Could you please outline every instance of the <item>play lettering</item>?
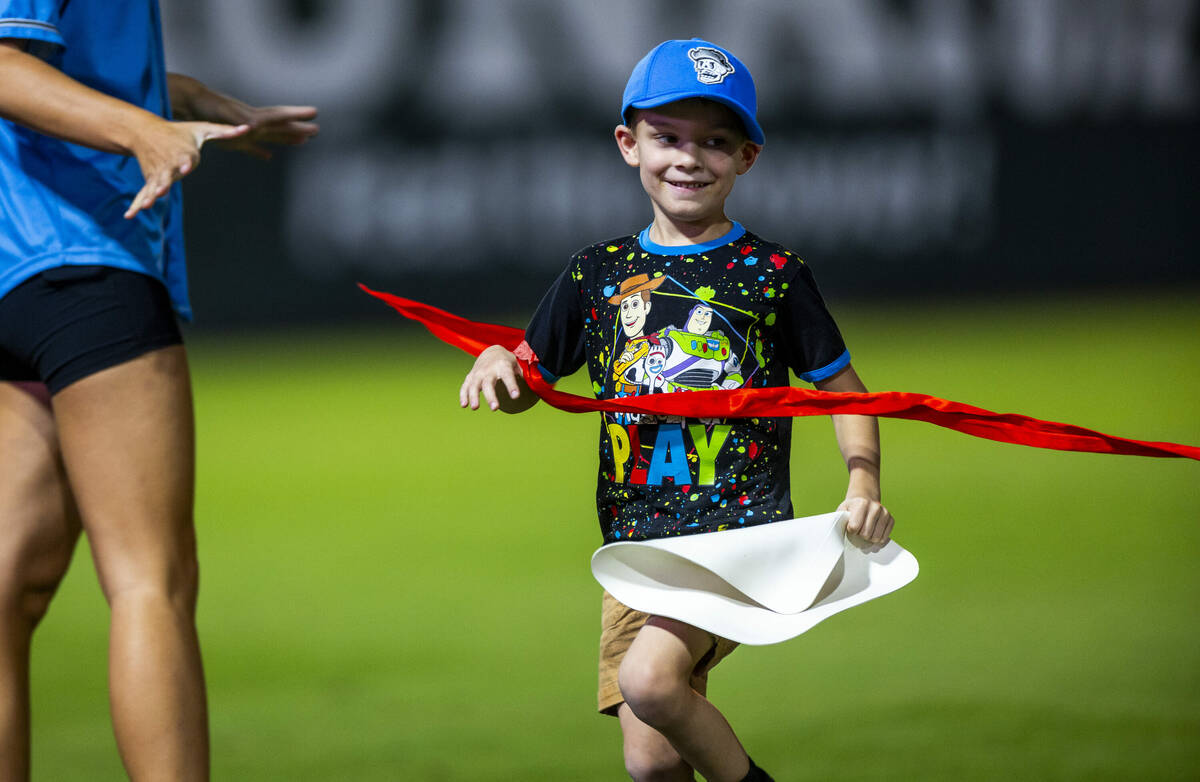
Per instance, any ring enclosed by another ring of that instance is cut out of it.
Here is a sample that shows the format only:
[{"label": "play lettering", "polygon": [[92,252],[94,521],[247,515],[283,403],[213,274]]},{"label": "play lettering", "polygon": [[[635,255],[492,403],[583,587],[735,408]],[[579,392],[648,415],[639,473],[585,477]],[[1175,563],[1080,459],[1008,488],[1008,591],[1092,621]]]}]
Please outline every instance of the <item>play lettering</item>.
[{"label": "play lettering", "polygon": [[656,427],[655,440],[648,459],[643,453],[641,442],[641,431],[637,425],[624,426],[617,423],[608,423],[607,430],[612,449],[614,482],[647,485],[663,485],[668,479],[675,485],[714,485],[717,459],[725,444],[732,427],[727,424],[706,425],[702,424],[679,425],[661,424]]}]

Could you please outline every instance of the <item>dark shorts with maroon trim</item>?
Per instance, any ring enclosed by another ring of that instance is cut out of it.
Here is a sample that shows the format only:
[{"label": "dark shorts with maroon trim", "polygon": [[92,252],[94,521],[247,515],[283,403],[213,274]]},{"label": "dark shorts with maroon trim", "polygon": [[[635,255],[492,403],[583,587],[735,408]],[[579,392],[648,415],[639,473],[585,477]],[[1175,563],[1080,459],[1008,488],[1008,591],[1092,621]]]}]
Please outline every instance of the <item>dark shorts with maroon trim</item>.
[{"label": "dark shorts with maroon trim", "polygon": [[45,383],[53,395],[75,381],[160,348],[182,343],[182,337],[165,286],[156,279],[139,273],[101,265],[55,267],[29,278],[0,299],[0,381],[35,381]]}]

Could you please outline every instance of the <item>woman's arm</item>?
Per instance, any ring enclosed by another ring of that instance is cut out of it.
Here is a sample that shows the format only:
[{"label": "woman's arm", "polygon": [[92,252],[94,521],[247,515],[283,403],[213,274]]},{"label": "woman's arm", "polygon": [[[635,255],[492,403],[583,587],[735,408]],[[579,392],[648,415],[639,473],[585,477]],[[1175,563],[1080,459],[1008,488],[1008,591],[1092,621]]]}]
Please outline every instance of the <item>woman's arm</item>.
[{"label": "woman's arm", "polygon": [[128,219],[164,195],[173,183],[194,169],[199,162],[199,150],[207,140],[232,138],[246,133],[250,128],[204,122],[171,122],[139,107],[88,87],[26,52],[23,42],[3,38],[0,42],[0,116],[44,134],[102,151],[135,156],[145,177],[145,185],[135,198],[125,215]]},{"label": "woman's arm", "polygon": [[310,106],[278,106],[256,107],[216,91],[194,78],[171,72],[167,77],[173,116],[177,119],[221,123],[229,125],[246,125],[250,130],[236,138],[220,142],[220,146],[234,149],[264,160],[271,158],[271,151],[267,145],[296,145],[304,143],[318,132],[319,126],[312,121],[318,114],[317,108]]}]

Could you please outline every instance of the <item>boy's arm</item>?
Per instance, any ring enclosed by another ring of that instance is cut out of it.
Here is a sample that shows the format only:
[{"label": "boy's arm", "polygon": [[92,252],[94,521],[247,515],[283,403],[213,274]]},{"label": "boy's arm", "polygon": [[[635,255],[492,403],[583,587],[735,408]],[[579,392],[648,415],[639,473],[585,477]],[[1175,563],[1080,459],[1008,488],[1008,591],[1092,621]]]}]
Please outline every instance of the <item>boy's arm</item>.
[{"label": "boy's arm", "polygon": [[[526,383],[514,354],[501,346],[494,345],[481,352],[460,388],[460,406],[474,410],[478,409],[481,391],[492,411],[499,410],[508,413],[519,413],[529,409],[539,400]],[[497,393],[497,387],[503,384],[508,394]]]},{"label": "boy's arm", "polygon": [[[845,500],[838,509],[850,512],[846,530],[873,543],[881,544],[888,542],[894,523],[891,513],[881,504],[880,475],[880,444],[877,418],[870,416],[846,415],[832,415],[838,446],[849,471],[849,481]],[[851,365],[833,376],[813,384],[820,390],[838,392],[867,392],[866,388]]]},{"label": "boy's arm", "polygon": [[15,39],[0,39],[0,116],[45,134],[102,151],[135,156],[142,170],[146,183],[124,215],[129,218],[164,195],[173,183],[194,169],[198,163],[200,148],[208,140],[233,137],[245,133],[248,128],[203,122],[170,122],[155,114],[86,86],[25,51],[25,42]]}]

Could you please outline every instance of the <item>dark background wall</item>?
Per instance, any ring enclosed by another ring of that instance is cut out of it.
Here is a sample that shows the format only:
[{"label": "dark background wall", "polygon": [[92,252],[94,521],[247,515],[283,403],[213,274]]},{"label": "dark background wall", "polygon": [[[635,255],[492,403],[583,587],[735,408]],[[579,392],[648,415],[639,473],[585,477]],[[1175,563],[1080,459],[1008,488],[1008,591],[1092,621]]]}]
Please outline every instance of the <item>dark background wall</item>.
[{"label": "dark background wall", "polygon": [[604,0],[187,0],[164,0],[169,66],[253,102],[315,103],[322,110],[319,139],[266,165],[211,153],[186,185],[190,258],[198,329],[357,321],[388,316],[353,287],[355,280],[479,317],[528,313],[573,248],[644,227],[651,215],[634,173],[620,161],[611,138],[624,82],[634,63],[655,43],[673,37],[703,37],[731,48],[754,71],[767,144],[758,165],[736,187],[729,213],[763,235],[789,244],[811,263],[828,295],[847,296],[980,296],[1050,290],[1183,287],[1200,293],[1197,181],[1200,177],[1197,47],[1200,4],[1194,0],[836,0]]}]

